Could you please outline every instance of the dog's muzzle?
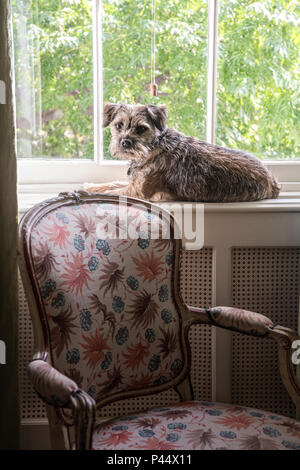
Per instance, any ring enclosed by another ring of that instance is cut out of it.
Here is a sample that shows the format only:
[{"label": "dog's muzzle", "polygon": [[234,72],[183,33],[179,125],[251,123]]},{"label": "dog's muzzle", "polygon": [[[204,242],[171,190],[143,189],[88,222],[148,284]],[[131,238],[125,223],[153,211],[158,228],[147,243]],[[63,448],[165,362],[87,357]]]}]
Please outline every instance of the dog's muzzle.
[{"label": "dog's muzzle", "polygon": [[122,148],[127,149],[131,148],[133,143],[131,139],[123,139],[122,138],[121,143]]}]

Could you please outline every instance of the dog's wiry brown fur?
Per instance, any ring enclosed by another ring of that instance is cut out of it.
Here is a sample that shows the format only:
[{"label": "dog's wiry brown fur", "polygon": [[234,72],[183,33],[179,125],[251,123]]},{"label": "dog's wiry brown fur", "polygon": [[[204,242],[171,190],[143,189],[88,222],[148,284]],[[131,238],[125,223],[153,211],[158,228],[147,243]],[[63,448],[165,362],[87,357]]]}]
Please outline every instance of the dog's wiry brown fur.
[{"label": "dog's wiry brown fur", "polygon": [[166,128],[167,113],[165,106],[113,104],[107,103],[104,108],[104,126],[110,126],[112,137],[109,149],[112,156],[132,160],[128,172],[130,179],[128,186],[110,192],[131,196],[153,201],[164,200],[172,200],[210,202],[226,202],[251,201],[278,197],[280,188],[277,181],[259,159],[242,151],[230,149],[210,144],[193,137],[189,137],[175,130]]}]

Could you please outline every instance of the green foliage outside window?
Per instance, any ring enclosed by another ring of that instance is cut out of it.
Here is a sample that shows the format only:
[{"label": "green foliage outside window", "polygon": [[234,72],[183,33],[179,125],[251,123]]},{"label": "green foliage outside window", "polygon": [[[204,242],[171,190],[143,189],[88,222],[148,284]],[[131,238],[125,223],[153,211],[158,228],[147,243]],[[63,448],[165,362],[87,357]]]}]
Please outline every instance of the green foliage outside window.
[{"label": "green foliage outside window", "polygon": [[246,0],[224,0],[220,2],[219,31],[218,102],[216,141],[220,145],[238,148],[254,153],[260,158],[279,159],[300,158],[300,5],[298,0],[267,0],[258,2]]},{"label": "green foliage outside window", "polygon": [[86,0],[13,0],[13,13],[16,83],[16,97],[18,144],[18,155],[22,157],[30,156],[77,158],[87,158],[92,159],[94,155],[93,88],[92,18],[91,2]]},{"label": "green foliage outside window", "polygon": [[[144,0],[111,1],[103,0],[103,56],[104,78],[104,99],[108,101],[138,103],[167,104],[169,114],[168,125],[173,126],[185,133],[198,136],[204,139],[206,130],[207,52],[207,2],[203,0],[181,0],[157,1],[156,77],[159,93],[158,97],[151,96],[149,92],[149,86],[151,78],[152,2]],[[105,149],[109,139],[109,132],[105,132]]]},{"label": "green foliage outside window", "polygon": [[[299,81],[299,52],[300,46],[298,0],[268,0],[256,2],[252,0],[221,0],[219,16],[219,45],[217,103],[217,144],[241,149],[257,154],[260,158],[291,159],[299,157],[300,140]],[[92,19],[92,0],[13,0],[18,141],[19,156],[37,156],[92,159],[94,154]],[[148,0],[102,0],[103,19],[102,32],[104,101],[116,102],[166,104],[169,110],[169,124],[189,135],[194,135],[205,140],[206,134],[207,49],[207,0],[157,0],[156,80],[159,88],[159,97],[152,97],[149,92],[151,74],[152,2]],[[110,158],[107,149],[110,134],[106,130],[104,142],[105,158]]]}]

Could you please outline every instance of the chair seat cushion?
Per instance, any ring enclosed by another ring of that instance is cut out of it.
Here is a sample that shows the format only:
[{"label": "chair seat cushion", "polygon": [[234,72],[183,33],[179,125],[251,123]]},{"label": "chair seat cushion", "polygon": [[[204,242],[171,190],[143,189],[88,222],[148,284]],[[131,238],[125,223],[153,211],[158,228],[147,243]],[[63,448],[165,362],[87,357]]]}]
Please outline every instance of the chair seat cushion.
[{"label": "chair seat cushion", "polygon": [[290,418],[251,408],[219,403],[194,401],[182,403],[116,419],[96,427],[93,438],[93,450],[115,449],[176,450],[221,450],[225,449],[246,450],[300,450],[300,423]]}]

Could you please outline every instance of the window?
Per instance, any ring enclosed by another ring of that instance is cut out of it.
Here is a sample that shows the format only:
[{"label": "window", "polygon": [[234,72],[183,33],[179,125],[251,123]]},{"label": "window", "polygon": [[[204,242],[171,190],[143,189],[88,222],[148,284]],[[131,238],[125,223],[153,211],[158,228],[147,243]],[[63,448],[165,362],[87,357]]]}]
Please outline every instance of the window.
[{"label": "window", "polygon": [[157,0],[156,79],[159,89],[159,97],[152,97],[149,92],[151,73],[153,34],[152,2],[147,0],[13,0],[13,19],[15,48],[17,136],[20,181],[26,183],[104,181],[125,177],[126,169],[124,162],[112,161],[108,151],[109,131],[101,128],[102,101],[123,102],[165,103],[169,110],[169,124],[188,134],[222,145],[249,151],[266,160],[267,164],[282,181],[300,181],[299,140],[299,50],[300,44],[299,21],[299,8],[297,0],[207,0]]},{"label": "window", "polygon": [[245,0],[220,0],[220,6],[218,28],[218,67],[216,141],[219,145],[238,148],[251,152],[263,159],[293,159],[300,158],[300,140],[299,136],[300,122],[299,102],[300,28],[300,6],[298,0],[267,0],[263,1]]},{"label": "window", "polygon": [[[176,127],[188,135],[196,135],[205,140],[206,134],[207,55],[207,34],[208,8],[206,0],[157,0],[156,15],[156,79],[159,93],[158,97],[152,97],[149,92],[149,85],[151,81],[151,67],[153,44],[153,19],[152,2],[148,0],[125,1],[113,0],[103,0],[102,30],[103,66],[103,84],[104,100],[113,102],[164,103],[169,109],[168,125]],[[109,130],[105,135],[105,158],[109,158],[108,148]]]},{"label": "window", "polygon": [[36,157],[49,158],[82,158],[93,159],[94,154],[93,91],[92,17],[92,1],[29,0],[13,0],[14,16],[15,74],[16,82],[17,153],[20,158]]}]

